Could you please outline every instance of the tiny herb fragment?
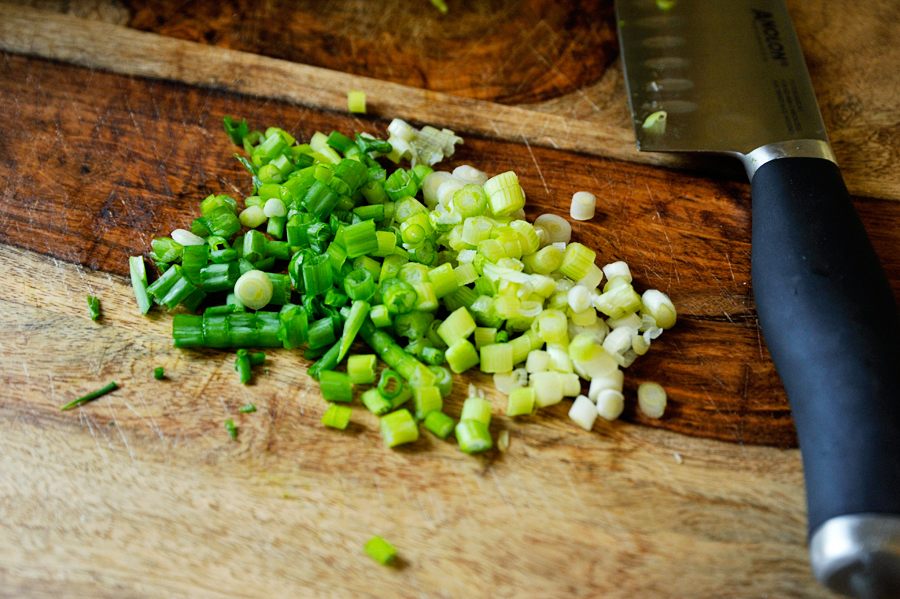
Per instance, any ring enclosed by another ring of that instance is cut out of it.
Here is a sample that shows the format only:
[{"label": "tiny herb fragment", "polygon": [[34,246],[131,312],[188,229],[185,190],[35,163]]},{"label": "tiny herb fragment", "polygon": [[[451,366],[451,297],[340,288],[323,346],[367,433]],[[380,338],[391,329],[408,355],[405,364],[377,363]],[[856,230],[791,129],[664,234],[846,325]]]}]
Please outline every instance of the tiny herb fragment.
[{"label": "tiny herb fragment", "polygon": [[95,296],[87,295],[86,297],[89,311],[90,313],[90,317],[93,321],[97,321],[100,315],[99,299]]},{"label": "tiny herb fragment", "polygon": [[396,558],[397,552],[395,548],[389,543],[379,536],[374,536],[364,546],[365,551],[376,561],[384,565],[391,563]]},{"label": "tiny herb fragment", "polygon": [[351,113],[366,114],[366,96],[365,92],[357,91],[348,91],[348,108]]},{"label": "tiny herb fragment", "polygon": [[232,440],[236,440],[237,436],[237,428],[234,423],[232,419],[227,419],[224,424],[225,428]]},{"label": "tiny herb fragment", "polygon": [[430,0],[431,4],[440,12],[443,14],[448,14],[448,7],[444,0]]},{"label": "tiny herb fragment", "polygon": [[255,405],[251,403],[243,406],[237,410],[241,413],[252,413],[257,411]]},{"label": "tiny herb fragment", "polygon": [[159,380],[164,378],[165,377],[164,368],[162,367],[156,367],[154,370],[154,379]]},{"label": "tiny herb fragment", "polygon": [[87,402],[92,401],[119,388],[115,382],[111,382],[100,389],[85,395],[67,404],[60,408],[60,411],[64,411]]}]

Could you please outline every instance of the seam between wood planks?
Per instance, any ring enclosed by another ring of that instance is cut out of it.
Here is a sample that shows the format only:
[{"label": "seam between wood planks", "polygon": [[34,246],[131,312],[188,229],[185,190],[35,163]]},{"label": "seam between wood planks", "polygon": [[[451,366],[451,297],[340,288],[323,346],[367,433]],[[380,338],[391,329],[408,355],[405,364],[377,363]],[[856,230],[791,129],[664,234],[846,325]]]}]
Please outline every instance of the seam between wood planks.
[{"label": "seam between wood planks", "polygon": [[546,146],[593,153],[633,162],[666,165],[678,165],[684,161],[676,155],[638,154],[630,132],[536,111],[441,93],[228,49],[180,40],[117,25],[7,4],[0,1],[0,49],[7,51],[135,76],[162,79],[274,99],[315,108],[346,112],[348,90],[366,91],[371,116],[397,117],[437,125],[460,127],[458,132],[474,133],[501,139],[534,143]]},{"label": "seam between wood planks", "polygon": [[[118,25],[0,2],[0,50],[133,76],[167,80],[288,102],[313,108],[347,112],[346,95],[351,89],[367,92],[370,117],[397,118],[453,128],[458,132],[584,153],[641,164],[726,173],[729,178],[740,172],[736,162],[729,169],[725,161],[711,165],[694,153],[657,153],[637,151],[631,130],[519,107],[455,96],[253,54],[163,36]],[[900,201],[900,183],[892,180],[890,173],[853,173],[845,179],[851,195]]]},{"label": "seam between wood planks", "polygon": [[[190,85],[224,90],[326,110],[347,112],[346,95],[351,89],[367,92],[370,117],[399,118],[452,128],[461,133],[556,148],[642,164],[709,171],[710,165],[695,154],[637,152],[632,131],[531,109],[460,97],[248,53],[176,39],[123,26],[0,2],[0,50],[133,76],[175,81]],[[900,186],[886,173],[865,174],[853,173],[845,180],[851,195],[900,201]],[[733,176],[741,170],[716,165],[711,167]]]}]

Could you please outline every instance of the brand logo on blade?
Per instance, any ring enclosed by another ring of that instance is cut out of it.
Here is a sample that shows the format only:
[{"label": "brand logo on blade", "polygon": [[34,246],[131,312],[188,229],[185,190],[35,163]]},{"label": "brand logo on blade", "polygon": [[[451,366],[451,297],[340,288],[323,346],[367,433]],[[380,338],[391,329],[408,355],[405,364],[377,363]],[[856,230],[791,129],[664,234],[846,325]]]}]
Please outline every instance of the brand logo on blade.
[{"label": "brand logo on blade", "polygon": [[752,9],[755,24],[760,45],[764,56],[770,61],[777,62],[785,67],[789,66],[788,56],[777,24],[771,12],[760,10]]}]

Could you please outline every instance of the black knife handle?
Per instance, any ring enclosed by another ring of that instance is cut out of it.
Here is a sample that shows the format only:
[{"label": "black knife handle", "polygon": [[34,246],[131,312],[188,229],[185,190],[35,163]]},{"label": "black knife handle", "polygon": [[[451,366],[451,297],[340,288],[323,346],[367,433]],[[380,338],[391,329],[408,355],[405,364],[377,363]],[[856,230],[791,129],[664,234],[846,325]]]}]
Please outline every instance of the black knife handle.
[{"label": "black knife handle", "polygon": [[759,168],[752,178],[752,268],[753,290],[763,335],[785,388],[796,425],[805,474],[810,534],[826,521],[841,515],[868,513],[900,515],[900,320],[896,301],[877,256],[853,206],[837,165],[825,159],[792,157],[772,160]]}]

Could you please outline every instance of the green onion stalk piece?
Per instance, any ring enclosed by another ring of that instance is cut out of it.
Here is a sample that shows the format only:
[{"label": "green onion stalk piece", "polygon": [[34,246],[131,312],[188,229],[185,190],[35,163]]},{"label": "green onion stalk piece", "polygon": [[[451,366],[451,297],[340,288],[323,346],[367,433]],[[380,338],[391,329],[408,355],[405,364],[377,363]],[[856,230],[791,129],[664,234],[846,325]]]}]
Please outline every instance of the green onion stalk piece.
[{"label": "green onion stalk piece", "polygon": [[132,285],[138,305],[139,309],[142,314],[147,314],[151,306],[151,301],[147,293],[148,281],[144,262],[142,256],[133,256],[129,258],[129,268]]},{"label": "green onion stalk piece", "polygon": [[359,354],[348,357],[347,370],[352,384],[365,384],[374,383],[376,379],[376,369],[377,357],[373,354]]},{"label": "green onion stalk piece", "polygon": [[98,320],[100,316],[100,310],[99,299],[95,296],[86,295],[90,318],[94,321]]},{"label": "green onion stalk piece", "polygon": [[385,414],[394,409],[393,403],[380,394],[377,388],[373,388],[364,392],[361,397],[362,402],[372,413],[380,416]]},{"label": "green onion stalk piece", "polygon": [[115,382],[110,382],[105,386],[93,392],[87,394],[61,407],[59,411],[64,411],[74,407],[94,400],[119,388]]},{"label": "green onion stalk piece", "polygon": [[455,434],[461,450],[467,453],[472,454],[482,452],[489,449],[494,445],[487,426],[483,422],[476,420],[462,420],[455,426]]},{"label": "green onion stalk piece", "polygon": [[382,417],[380,422],[381,432],[382,436],[387,447],[391,447],[416,441],[419,436],[418,426],[411,413],[405,409],[399,409]]},{"label": "green onion stalk piece", "polygon": [[156,367],[154,370],[154,379],[159,380],[163,379],[165,377],[164,368],[162,367]]},{"label": "green onion stalk piece", "polygon": [[236,440],[237,436],[237,428],[234,423],[233,419],[229,419],[225,421],[224,426],[229,435],[232,440]]},{"label": "green onion stalk piece", "polygon": [[328,370],[330,371],[323,371],[319,380],[323,399],[328,401],[350,403],[353,398],[352,384],[348,375],[344,373]]},{"label": "green onion stalk piece", "polygon": [[242,384],[248,384],[252,377],[250,359],[246,349],[239,349],[237,352],[237,356],[235,362],[235,369],[238,373]]},{"label": "green onion stalk piece", "polygon": [[351,417],[352,411],[350,407],[331,403],[325,412],[321,421],[323,425],[341,430],[345,430],[349,423]]},{"label": "green onion stalk piece", "polygon": [[243,413],[249,413],[256,412],[257,410],[254,404],[250,403],[252,404],[247,404],[243,406],[238,409],[238,412]]},{"label": "green onion stalk piece", "polygon": [[446,439],[454,429],[456,423],[451,417],[440,411],[431,411],[425,418],[424,423],[426,429],[442,439]]}]

